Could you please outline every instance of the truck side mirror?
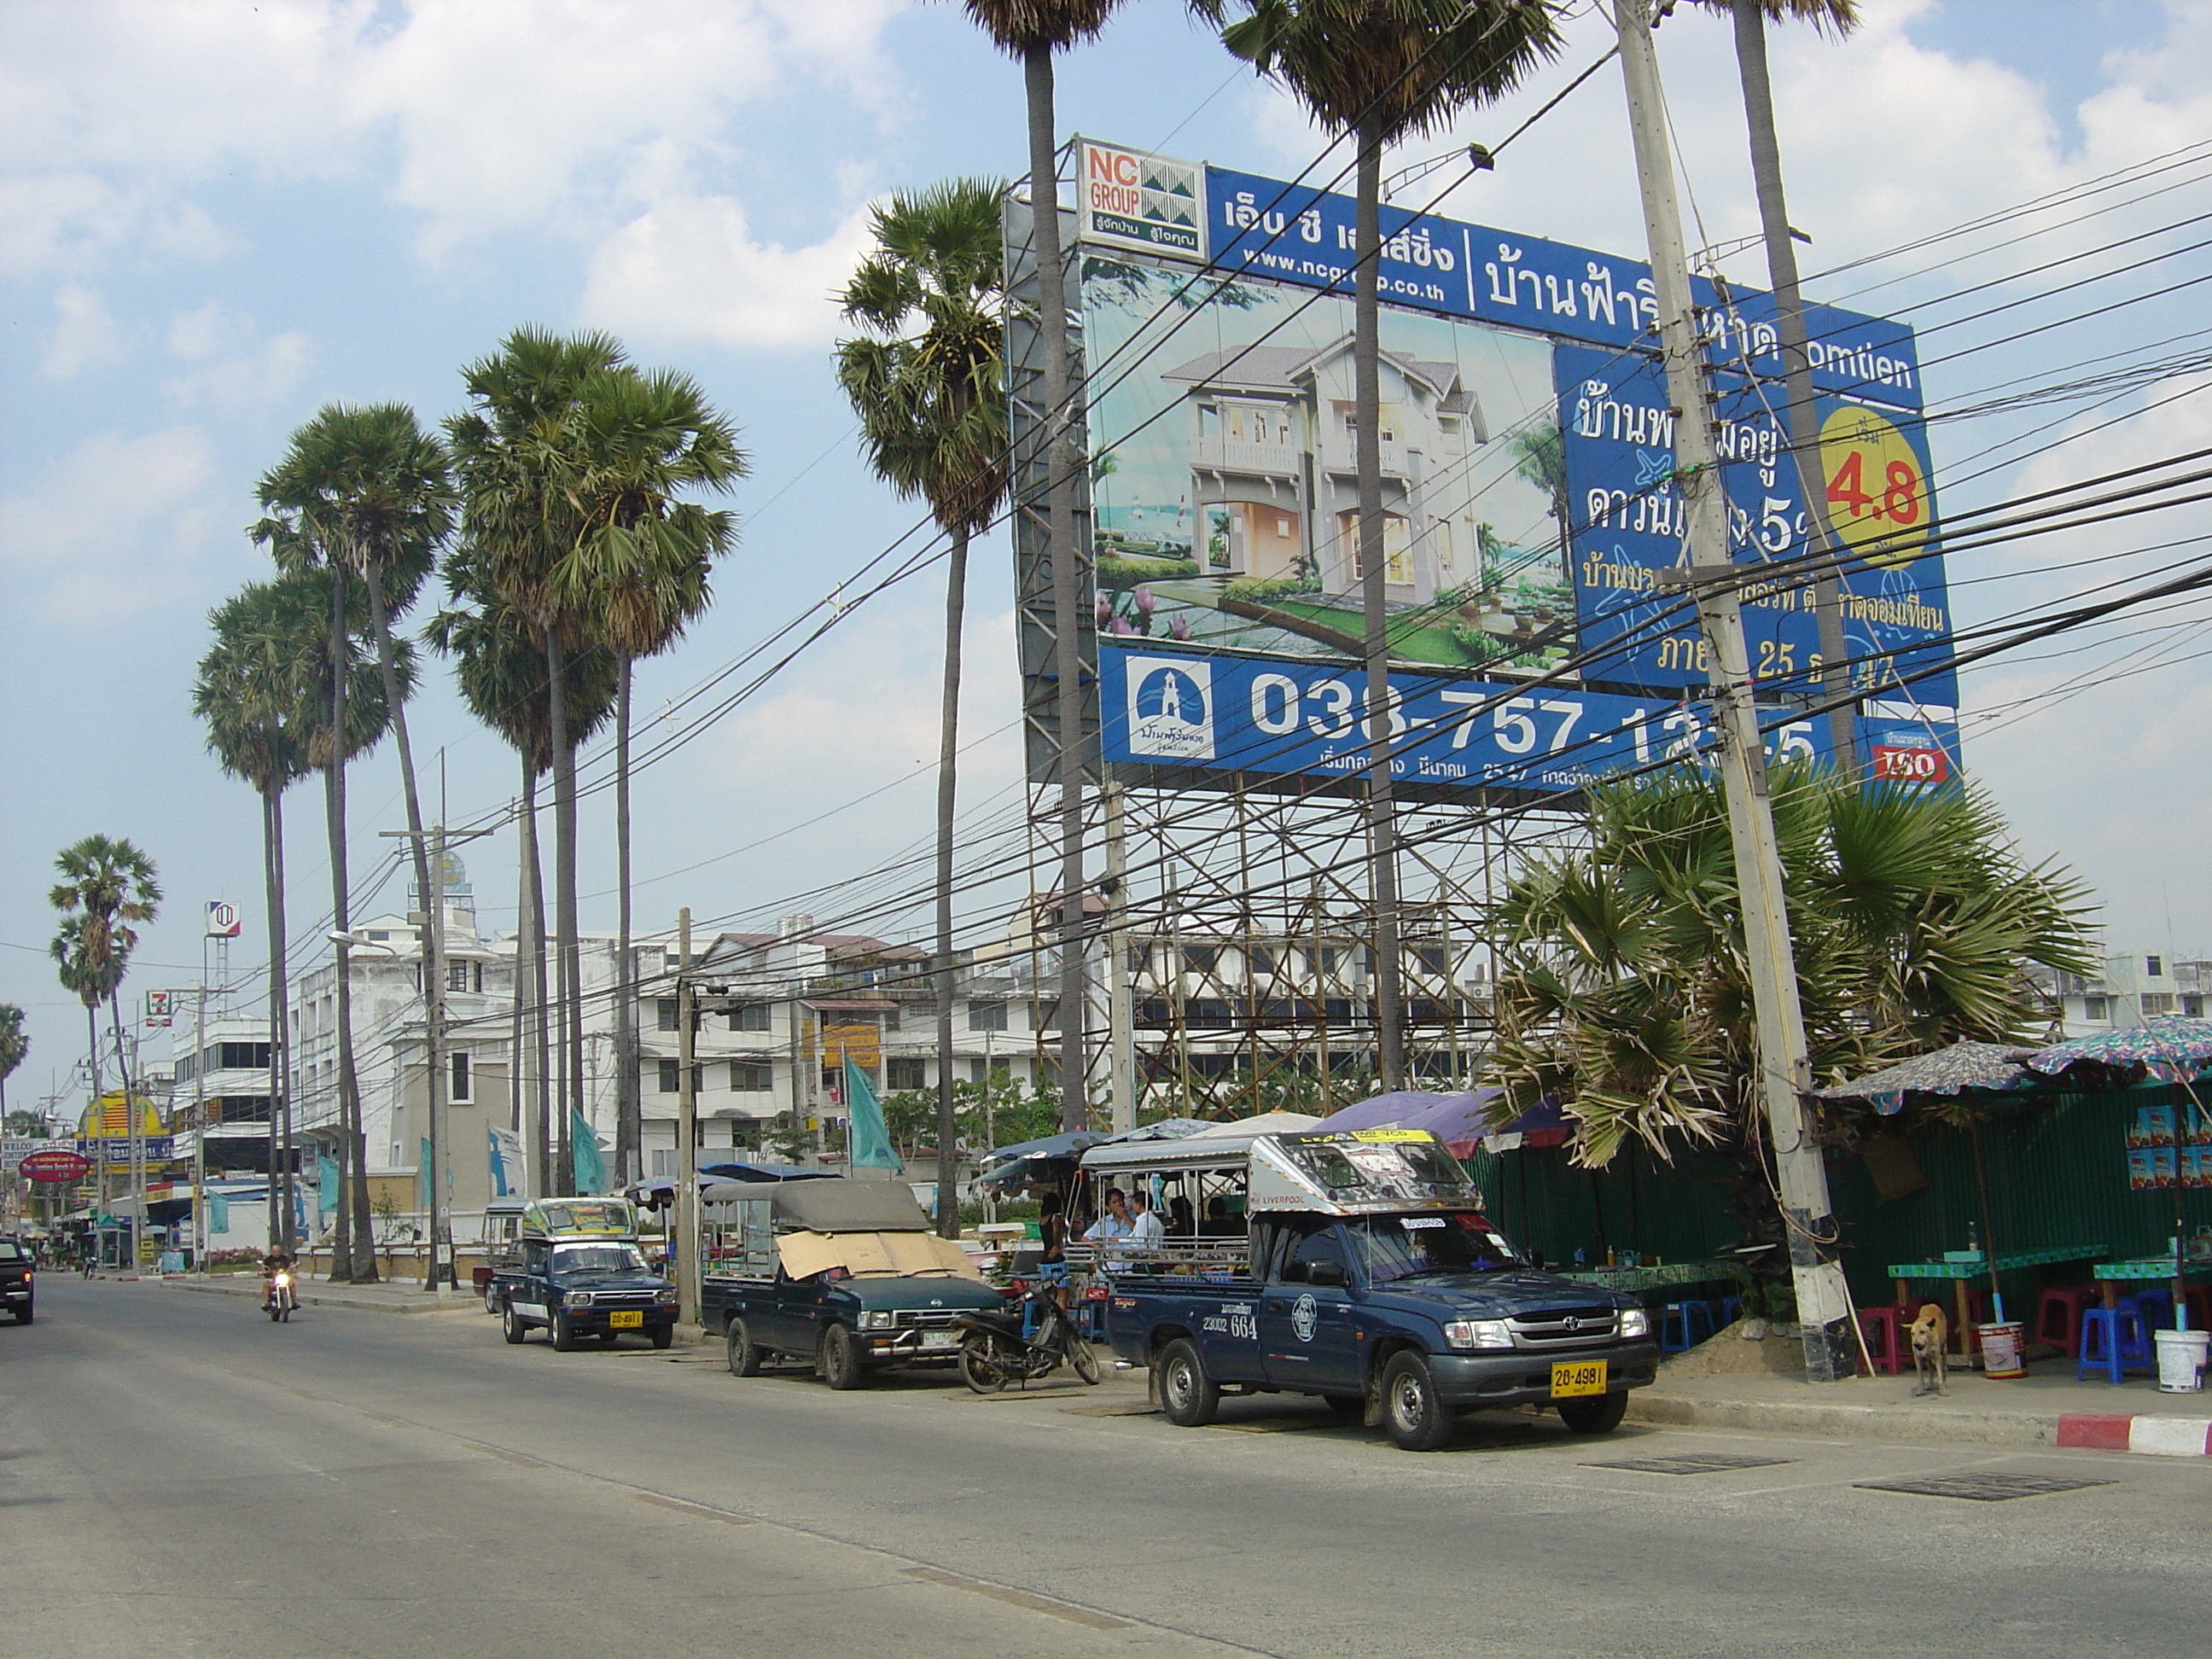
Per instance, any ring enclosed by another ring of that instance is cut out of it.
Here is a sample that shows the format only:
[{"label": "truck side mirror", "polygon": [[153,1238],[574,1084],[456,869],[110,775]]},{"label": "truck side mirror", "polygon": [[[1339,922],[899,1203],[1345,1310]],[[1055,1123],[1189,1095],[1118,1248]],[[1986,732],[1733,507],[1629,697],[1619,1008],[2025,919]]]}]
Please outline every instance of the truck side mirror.
[{"label": "truck side mirror", "polygon": [[1347,1274],[1345,1266],[1340,1262],[1329,1261],[1318,1261],[1310,1263],[1307,1271],[1307,1281],[1315,1285],[1342,1287],[1347,1283]]}]

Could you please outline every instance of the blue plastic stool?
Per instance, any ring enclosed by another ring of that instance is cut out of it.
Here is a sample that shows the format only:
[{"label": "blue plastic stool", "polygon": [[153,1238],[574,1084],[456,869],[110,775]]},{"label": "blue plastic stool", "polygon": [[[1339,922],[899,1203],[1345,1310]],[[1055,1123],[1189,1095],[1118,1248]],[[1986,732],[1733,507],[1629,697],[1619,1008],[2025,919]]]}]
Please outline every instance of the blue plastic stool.
[{"label": "blue plastic stool", "polygon": [[1710,1304],[1698,1300],[1666,1304],[1663,1309],[1660,1346],[1662,1354],[1684,1352],[1713,1335],[1712,1311]]},{"label": "blue plastic stool", "polygon": [[1731,1295],[1721,1298],[1719,1308],[1719,1324],[1724,1328],[1738,1320],[1741,1316],[1741,1301],[1740,1297]]},{"label": "blue plastic stool", "polygon": [[2151,1369],[2154,1364],[2149,1337],[2140,1311],[2124,1304],[2115,1309],[2095,1308],[2083,1313],[2076,1378],[2078,1382],[2094,1370],[2103,1371],[2109,1383],[2120,1384],[2126,1369]]},{"label": "blue plastic stool", "polygon": [[2149,1330],[2174,1328],[2173,1299],[2170,1291],[2163,1289],[2146,1289],[2119,1298],[2119,1305],[2125,1307],[2132,1306],[2139,1314],[2145,1328]]}]

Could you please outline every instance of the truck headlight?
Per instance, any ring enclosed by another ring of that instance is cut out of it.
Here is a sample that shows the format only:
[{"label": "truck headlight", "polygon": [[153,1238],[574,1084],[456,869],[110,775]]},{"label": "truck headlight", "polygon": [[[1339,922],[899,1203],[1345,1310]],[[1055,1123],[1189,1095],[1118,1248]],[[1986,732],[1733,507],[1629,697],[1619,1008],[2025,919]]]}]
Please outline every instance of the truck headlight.
[{"label": "truck headlight", "polygon": [[654,1292],[655,1304],[673,1304],[678,1300],[678,1292],[674,1287],[659,1289]]},{"label": "truck headlight", "polygon": [[592,1303],[592,1294],[587,1291],[572,1291],[565,1294],[562,1299],[564,1306],[570,1309],[587,1308]]},{"label": "truck headlight", "polygon": [[861,1329],[883,1329],[896,1328],[896,1316],[894,1311],[862,1311],[859,1322]]},{"label": "truck headlight", "polygon": [[1648,1336],[1650,1330],[1649,1311],[1639,1306],[1623,1310],[1620,1316],[1619,1333],[1622,1338],[1634,1338]]},{"label": "truck headlight", "polygon": [[1443,1328],[1447,1344],[1454,1349],[1510,1349],[1514,1345],[1508,1322],[1502,1320],[1490,1319],[1448,1322]]}]

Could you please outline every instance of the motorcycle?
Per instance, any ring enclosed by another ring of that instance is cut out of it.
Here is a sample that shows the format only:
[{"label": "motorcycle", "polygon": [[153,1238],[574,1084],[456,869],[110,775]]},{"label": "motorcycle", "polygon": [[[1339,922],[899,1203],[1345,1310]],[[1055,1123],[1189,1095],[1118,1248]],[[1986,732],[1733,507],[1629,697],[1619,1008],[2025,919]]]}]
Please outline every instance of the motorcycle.
[{"label": "motorcycle", "polygon": [[297,1304],[292,1273],[289,1269],[279,1269],[270,1278],[264,1308],[273,1322],[289,1322],[290,1314]]},{"label": "motorcycle", "polygon": [[[963,1332],[958,1364],[963,1379],[975,1392],[988,1395],[1001,1392],[1009,1383],[1047,1377],[1065,1360],[1086,1385],[1097,1385],[1103,1376],[1097,1358],[1053,1288],[1032,1284],[1014,1310],[964,1311],[955,1322]],[[1035,1334],[1024,1336],[1024,1310],[1035,1310]]]}]

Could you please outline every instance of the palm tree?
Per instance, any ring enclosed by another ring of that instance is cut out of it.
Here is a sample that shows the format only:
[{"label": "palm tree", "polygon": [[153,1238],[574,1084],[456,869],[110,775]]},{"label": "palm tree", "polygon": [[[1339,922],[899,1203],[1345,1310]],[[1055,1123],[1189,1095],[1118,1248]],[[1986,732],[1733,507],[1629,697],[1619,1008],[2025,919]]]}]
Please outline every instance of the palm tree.
[{"label": "palm tree", "polygon": [[[66,987],[89,999],[103,995],[109,1009],[127,1116],[136,1144],[139,1108],[119,1003],[119,989],[139,938],[134,925],[155,919],[162,896],[154,862],[130,841],[94,834],[61,849],[54,866],[64,879],[49,890],[49,903],[63,915],[63,931],[52,945]],[[94,1097],[95,1109],[100,1101],[96,1029],[94,1039]],[[143,1167],[133,1169],[133,1180],[143,1182]]]},{"label": "palm tree", "polygon": [[[193,711],[208,726],[207,745],[226,774],[248,782],[261,798],[270,972],[270,1170],[289,1182],[293,1115],[289,1082],[288,934],[282,798],[291,784],[309,775],[333,746],[325,720],[329,704],[328,592],[337,574],[317,570],[282,575],[271,582],[250,584],[210,615],[214,642],[201,660],[192,696]],[[374,744],[386,723],[380,673],[349,640],[349,690],[340,699],[352,729],[343,747],[348,755]],[[333,1279],[349,1279],[353,1271],[350,1189],[342,1181],[331,1270]],[[350,1168],[354,1149],[341,1119],[337,1146],[342,1172]],[[411,657],[403,665],[411,682]]]},{"label": "palm tree", "polygon": [[[550,1125],[550,1067],[548,1063],[544,908],[537,824],[537,781],[553,763],[547,659],[532,628],[489,586],[471,550],[465,545],[448,556],[443,570],[452,605],[432,618],[425,634],[440,652],[455,659],[458,687],[472,713],[517,750],[521,763],[516,972],[512,1028],[514,1127],[532,1149],[532,1192],[546,1194],[553,1165]],[[566,655],[563,703],[580,743],[603,725],[614,700],[617,672],[612,658],[604,648],[588,647]],[[535,1058],[528,1088],[523,1083],[526,1057]]]},{"label": "palm tree", "polygon": [[964,585],[970,538],[992,523],[1006,488],[1004,336],[996,306],[1004,276],[999,216],[1002,183],[960,179],[916,194],[897,196],[873,215],[877,246],[843,291],[843,315],[870,331],[837,348],[838,380],[858,411],[874,470],[903,497],[922,496],[950,541],[937,811],[938,1219],[940,1233],[957,1234],[957,1165],[952,1022],[954,985],[952,869]]},{"label": "palm tree", "polygon": [[1082,864],[1083,708],[1079,639],[1082,605],[1074,510],[1075,458],[1066,332],[1067,313],[1058,202],[1053,55],[1097,37],[1121,0],[963,0],[970,18],[1024,69],[1033,248],[1037,269],[1039,350],[1043,359],[1043,423],[1037,445],[1045,475],[1046,520],[1051,568],[1061,822],[1060,1115],[1064,1127],[1079,1130],[1087,1123],[1084,1029],[1084,886]]},{"label": "palm tree", "polygon": [[[1548,1093],[1567,1101],[1577,1162],[1601,1166],[1632,1138],[1666,1158],[1679,1143],[1721,1144],[1745,1164],[1744,1192],[1771,1194],[1753,1012],[1727,813],[1718,781],[1689,767],[1589,790],[1589,848],[1534,865],[1510,884],[1492,925],[1506,953],[1498,978],[1495,1078],[1508,1090],[1500,1120]],[[2031,962],[2066,973],[2094,972],[2081,885],[2054,866],[2024,865],[1996,807],[1978,791],[1864,790],[1850,774],[1794,767],[1772,773],[1772,802],[1808,1045],[1816,1079],[1827,1083],[1960,1038],[2013,1042],[2040,1023],[2043,998],[2023,970]],[[1744,1215],[1751,1239],[1780,1242],[1779,1214],[1767,1203]]]},{"label": "palm tree", "polygon": [[[1856,0],[1696,0],[1709,9],[1729,13],[1732,18],[1748,131],[1755,193],[1760,214],[1786,380],[1787,427],[1809,526],[1818,550],[1829,554],[1840,549],[1827,522],[1826,483],[1819,460],[1818,425],[1795,252],[1784,189],[1767,68],[1765,31],[1769,19],[1808,21],[1817,29],[1845,37],[1858,23]],[[1853,710],[1841,701],[1850,693],[1849,648],[1843,621],[1840,574],[1826,568],[1814,579],[1814,600],[1822,660],[1821,701],[1837,704],[1828,713],[1832,746],[1839,761],[1857,752]]]},{"label": "palm tree", "polygon": [[1370,740],[1369,808],[1376,927],[1376,1012],[1377,1060],[1386,1091],[1405,1088],[1395,811],[1389,765],[1389,707],[1379,408],[1379,204],[1382,156],[1386,145],[1445,127],[1464,106],[1497,100],[1559,48],[1560,36],[1547,0],[1190,0],[1191,10],[1220,30],[1227,50],[1291,90],[1325,129],[1357,142],[1355,357],[1356,463]]},{"label": "palm tree", "polygon": [[567,337],[527,326],[513,331],[498,351],[465,368],[463,380],[476,407],[447,421],[461,492],[463,538],[484,586],[529,628],[547,659],[548,725],[555,796],[556,984],[554,1000],[562,1035],[556,1188],[573,1185],[568,1126],[583,1109],[581,978],[577,918],[574,752],[578,743],[567,702],[567,655],[594,643],[591,617],[577,609],[578,586],[562,580],[563,557],[579,539],[582,523],[569,489],[575,476],[573,417],[587,380],[626,361],[621,345],[611,337],[592,332]]},{"label": "palm tree", "polygon": [[27,1054],[30,1042],[23,1029],[24,1011],[17,1005],[0,1004],[0,1122],[4,1122],[8,1116],[5,1103],[5,1085],[7,1080],[21,1065]]},{"label": "palm tree", "polygon": [[640,1176],[641,1118],[631,936],[629,751],[632,671],[635,660],[670,648],[710,603],[710,564],[736,544],[736,516],[677,498],[687,489],[725,490],[750,471],[731,422],[714,409],[695,380],[673,371],[643,372],[621,363],[602,368],[585,379],[569,420],[572,474],[566,490],[578,518],[574,539],[556,568],[572,611],[594,619],[596,639],[613,654],[617,668],[615,777],[618,905],[616,1003],[618,1069],[617,1158],[624,1181]]},{"label": "palm tree", "polygon": [[119,981],[120,969],[116,963],[95,958],[87,948],[86,936],[90,920],[82,915],[65,915],[48,951],[57,965],[57,977],[64,988],[78,995],[85,1009],[88,1024],[87,1066],[92,1107],[96,1112],[104,1093],[97,1023],[97,1012],[109,993],[111,978]]},{"label": "palm tree", "polygon": [[[420,905],[431,903],[428,860],[390,615],[410,606],[452,526],[453,499],[448,459],[442,442],[421,429],[411,410],[398,403],[361,407],[329,404],[295,433],[284,459],[260,480],[258,499],[270,514],[252,532],[287,570],[324,566],[360,576],[364,585],[388,713],[398,751],[410,842]],[[372,1280],[375,1274],[361,1108],[351,1042],[349,947],[342,939],[336,945],[342,1121],[351,1147],[354,1254]],[[347,933],[350,921],[344,891],[343,762],[340,757],[327,773],[337,805],[331,817],[335,933]],[[422,930],[423,984],[434,1027],[443,987],[435,951],[437,927]],[[345,675],[332,672],[332,730],[344,730]],[[342,583],[332,583],[332,645],[345,639]],[[443,1084],[434,1059],[428,1087],[434,1103]]]}]

